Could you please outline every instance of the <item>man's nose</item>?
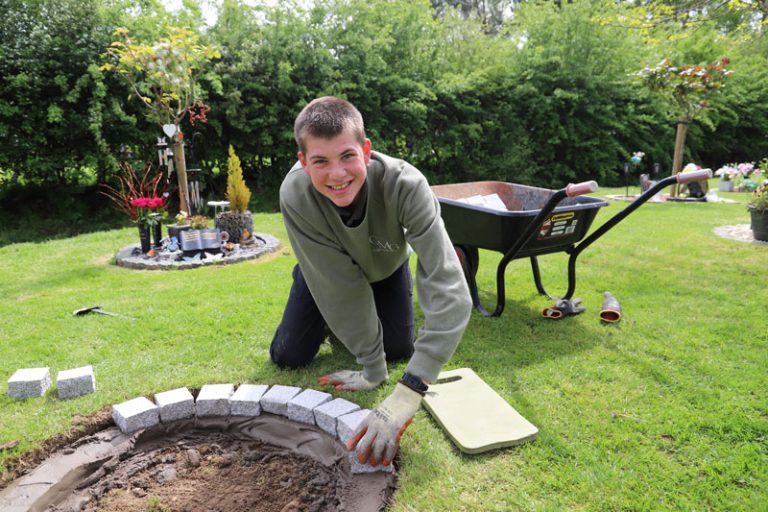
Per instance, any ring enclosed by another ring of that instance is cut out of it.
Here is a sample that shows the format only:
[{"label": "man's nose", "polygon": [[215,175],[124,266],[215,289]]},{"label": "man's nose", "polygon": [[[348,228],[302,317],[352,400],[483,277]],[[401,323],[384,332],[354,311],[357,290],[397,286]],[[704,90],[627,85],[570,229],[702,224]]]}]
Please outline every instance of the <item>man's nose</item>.
[{"label": "man's nose", "polygon": [[330,166],[329,173],[331,177],[343,177],[346,173],[344,167],[340,161],[333,161]]}]

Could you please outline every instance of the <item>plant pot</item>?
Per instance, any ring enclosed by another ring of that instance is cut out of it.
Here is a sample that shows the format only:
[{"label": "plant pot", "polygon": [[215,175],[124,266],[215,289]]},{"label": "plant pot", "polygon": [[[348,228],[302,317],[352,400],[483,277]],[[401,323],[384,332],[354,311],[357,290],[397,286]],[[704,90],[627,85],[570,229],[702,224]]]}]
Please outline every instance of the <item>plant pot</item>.
[{"label": "plant pot", "polygon": [[731,192],[733,189],[733,182],[729,180],[728,181],[724,180],[719,180],[718,190],[722,192]]},{"label": "plant pot", "polygon": [[138,226],[140,242],[141,252],[146,253],[151,249],[150,228],[148,225],[140,224]]},{"label": "plant pot", "polygon": [[751,219],[751,227],[755,240],[764,241],[768,242],[768,210],[759,210],[751,207],[749,208]]},{"label": "plant pot", "polygon": [[181,241],[180,233],[187,230],[191,229],[190,224],[167,224],[168,238],[176,237],[177,241]]},{"label": "plant pot", "polygon": [[227,211],[217,214],[215,221],[216,228],[222,231],[226,231],[229,236],[228,241],[232,243],[238,243],[241,241],[243,230],[247,230],[252,236],[253,232],[253,219],[250,211],[242,212]]},{"label": "plant pot", "polygon": [[153,240],[153,247],[160,247],[162,238],[162,226],[159,222],[151,227],[151,231]]}]

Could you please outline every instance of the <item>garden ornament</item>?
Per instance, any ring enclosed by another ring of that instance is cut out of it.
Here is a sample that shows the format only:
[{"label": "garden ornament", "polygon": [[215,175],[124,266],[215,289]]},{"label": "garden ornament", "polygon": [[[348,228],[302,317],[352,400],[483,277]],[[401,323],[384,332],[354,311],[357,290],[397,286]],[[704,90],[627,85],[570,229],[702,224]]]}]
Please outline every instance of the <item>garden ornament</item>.
[{"label": "garden ornament", "polygon": [[95,313],[103,315],[113,316],[127,318],[135,321],[135,318],[111,312],[106,311],[101,309],[101,306],[93,306],[75,310],[73,313],[74,316],[83,316],[91,313]]},{"label": "garden ornament", "polygon": [[618,301],[610,292],[606,291],[604,294],[604,299],[600,313],[601,320],[608,323],[616,323],[621,319],[622,313],[622,309]]},{"label": "garden ornament", "polygon": [[586,308],[580,305],[582,301],[578,297],[571,300],[558,299],[553,306],[546,308],[542,311],[542,316],[551,319],[560,319],[565,317],[579,314],[586,310]]}]

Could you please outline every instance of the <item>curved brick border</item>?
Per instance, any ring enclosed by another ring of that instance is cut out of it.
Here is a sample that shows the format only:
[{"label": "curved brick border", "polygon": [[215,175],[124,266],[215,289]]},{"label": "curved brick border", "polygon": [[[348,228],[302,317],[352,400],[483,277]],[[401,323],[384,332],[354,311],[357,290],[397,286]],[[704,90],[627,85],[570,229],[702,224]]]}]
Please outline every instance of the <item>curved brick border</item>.
[{"label": "curved brick border", "polygon": [[[360,424],[371,411],[342,398],[334,398],[331,394],[311,389],[302,389],[294,386],[241,384],[235,392],[234,384],[209,384],[203,386],[195,400],[188,388],[180,388],[156,394],[153,402],[145,397],[140,397],[112,406],[112,418],[123,433],[129,434],[164,423],[196,417],[258,416],[264,413],[283,416],[295,422],[315,426],[334,437],[343,445],[351,438]],[[352,473],[393,472],[393,464],[387,466],[360,464],[352,450],[348,456]]]},{"label": "curved brick border", "polygon": [[265,254],[276,252],[281,246],[279,240],[272,235],[261,233],[253,233],[265,240],[266,244],[260,246],[258,240],[254,246],[242,249],[237,253],[218,259],[211,259],[196,261],[180,261],[160,260],[156,258],[150,258],[143,255],[133,255],[134,249],[138,248],[137,244],[130,245],[123,248],[116,254],[115,263],[119,266],[133,269],[150,270],[179,270],[195,268],[203,266],[230,264],[257,258]]}]

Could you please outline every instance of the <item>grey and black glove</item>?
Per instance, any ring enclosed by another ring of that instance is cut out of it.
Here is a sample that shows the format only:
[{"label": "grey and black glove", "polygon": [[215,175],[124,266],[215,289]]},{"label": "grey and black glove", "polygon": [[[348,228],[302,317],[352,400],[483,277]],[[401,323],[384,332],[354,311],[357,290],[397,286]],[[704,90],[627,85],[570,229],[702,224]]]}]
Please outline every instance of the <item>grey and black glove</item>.
[{"label": "grey and black glove", "polygon": [[566,316],[576,315],[586,310],[586,308],[580,305],[582,301],[578,298],[570,300],[558,299],[553,306],[546,308],[542,311],[542,316],[551,319],[560,319]]},{"label": "grey and black glove", "polygon": [[619,321],[622,316],[622,309],[618,301],[610,292],[606,291],[604,294],[604,299],[600,313],[601,320],[608,323],[614,323]]}]

